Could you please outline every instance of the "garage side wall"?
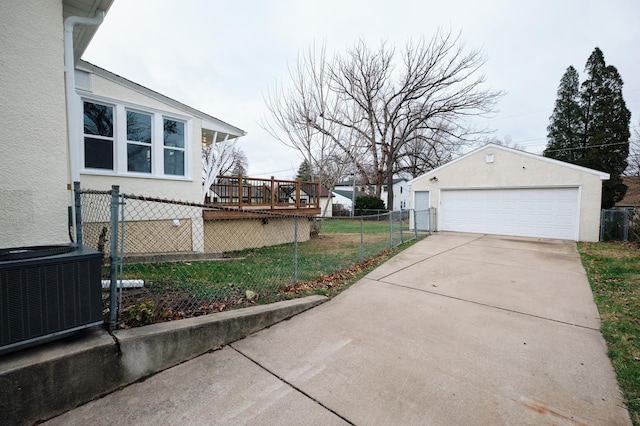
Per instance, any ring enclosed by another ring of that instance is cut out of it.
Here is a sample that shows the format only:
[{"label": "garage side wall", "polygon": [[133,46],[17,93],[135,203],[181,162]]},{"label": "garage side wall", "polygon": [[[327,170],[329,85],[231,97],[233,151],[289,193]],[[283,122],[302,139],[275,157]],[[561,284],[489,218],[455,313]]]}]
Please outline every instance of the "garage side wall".
[{"label": "garage side wall", "polygon": [[[440,191],[450,189],[487,189],[573,187],[579,187],[579,224],[578,241],[598,241],[602,182],[599,175],[554,162],[493,147],[487,147],[424,175],[413,181],[411,188],[413,206],[415,191],[431,191],[431,206],[438,208],[440,204]],[[492,154],[492,162],[487,162],[487,154]]]}]

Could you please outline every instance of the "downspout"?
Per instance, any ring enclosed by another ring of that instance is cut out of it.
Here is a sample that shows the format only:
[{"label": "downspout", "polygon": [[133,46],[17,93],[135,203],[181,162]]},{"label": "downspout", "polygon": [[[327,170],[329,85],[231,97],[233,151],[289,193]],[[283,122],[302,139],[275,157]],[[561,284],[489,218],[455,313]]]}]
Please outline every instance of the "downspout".
[{"label": "downspout", "polygon": [[[75,65],[73,47],[73,30],[76,25],[97,26],[104,21],[105,11],[97,10],[95,18],[88,18],[76,16],[67,17],[64,21],[64,63],[65,97],[67,129],[69,180],[67,187],[71,191],[70,198],[70,206],[74,206],[73,182],[80,181],[79,166],[79,159],[77,143],[79,137],[78,132],[75,90]],[[72,207],[70,210],[70,223],[75,225],[75,211]]]}]

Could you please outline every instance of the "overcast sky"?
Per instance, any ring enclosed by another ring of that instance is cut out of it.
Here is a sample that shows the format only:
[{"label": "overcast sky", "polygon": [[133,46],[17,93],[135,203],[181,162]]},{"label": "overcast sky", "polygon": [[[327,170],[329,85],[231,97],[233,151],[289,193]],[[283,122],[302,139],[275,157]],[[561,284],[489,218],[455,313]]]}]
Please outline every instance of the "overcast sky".
[{"label": "overcast sky", "polygon": [[236,126],[248,132],[238,143],[248,156],[250,176],[292,178],[302,160],[298,153],[275,140],[259,126],[260,120],[268,116],[262,96],[278,82],[288,78],[288,68],[296,63],[297,55],[314,43],[326,43],[328,50],[343,51],[363,38],[373,48],[384,40],[401,48],[409,39],[430,38],[438,27],[460,31],[467,46],[482,49],[488,58],[484,71],[489,87],[508,92],[498,105],[499,112],[484,124],[496,130],[493,135],[503,140],[506,136],[530,152],[541,153],[546,144],[546,130],[560,79],[568,66],[573,64],[583,80],[584,64],[596,45],[602,50],[607,64],[616,66],[624,81],[624,98],[632,114],[632,125],[639,125],[640,114],[640,2],[636,0],[540,0],[530,1],[484,0],[413,1],[409,0],[326,0],[319,2],[304,0],[216,0],[116,0],[84,55],[85,60]]}]

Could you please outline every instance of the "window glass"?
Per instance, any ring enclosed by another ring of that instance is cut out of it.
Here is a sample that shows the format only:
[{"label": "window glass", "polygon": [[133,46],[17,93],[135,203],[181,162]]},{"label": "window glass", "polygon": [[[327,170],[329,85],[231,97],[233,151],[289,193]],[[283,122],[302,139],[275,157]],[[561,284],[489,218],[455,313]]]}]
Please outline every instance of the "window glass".
[{"label": "window glass", "polygon": [[113,107],[89,102],[84,102],[84,132],[85,134],[109,137],[113,137]]},{"label": "window glass", "polygon": [[184,176],[184,150],[166,149],[164,151],[164,173],[167,175],[173,175]]},{"label": "window glass", "polygon": [[85,167],[90,168],[114,170],[114,152],[113,107],[91,102],[84,102],[83,112],[84,130],[84,153]]},{"label": "window glass", "polygon": [[184,122],[168,119],[164,119],[164,145],[167,147],[171,147],[184,148],[184,130],[185,124]]},{"label": "window glass", "polygon": [[85,137],[84,142],[85,167],[90,168],[107,169],[113,170],[113,141],[106,139],[100,139]]},{"label": "window glass", "polygon": [[129,143],[127,146],[127,163],[128,171],[135,172],[151,173],[151,146],[147,145],[142,145]]},{"label": "window glass", "polygon": [[184,176],[184,159],[185,154],[184,150],[185,142],[185,123],[180,121],[164,118],[164,125],[164,174],[167,175],[171,175]]},{"label": "window glass", "polygon": [[127,111],[127,140],[151,144],[151,115],[132,111]]},{"label": "window glass", "polygon": [[126,111],[127,119],[127,171],[134,172],[151,173],[151,156],[152,128],[152,115],[133,111]]}]

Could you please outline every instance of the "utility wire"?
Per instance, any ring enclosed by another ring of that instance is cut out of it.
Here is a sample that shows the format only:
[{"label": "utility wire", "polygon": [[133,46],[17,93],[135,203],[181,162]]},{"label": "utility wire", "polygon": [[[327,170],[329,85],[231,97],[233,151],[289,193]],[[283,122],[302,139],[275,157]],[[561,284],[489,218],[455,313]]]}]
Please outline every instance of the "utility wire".
[{"label": "utility wire", "polygon": [[576,150],[581,150],[585,149],[596,148],[614,146],[628,144],[628,142],[617,142],[619,143],[615,143],[596,145],[591,145],[583,147],[562,148],[558,149],[548,150],[547,152],[569,151]]}]

